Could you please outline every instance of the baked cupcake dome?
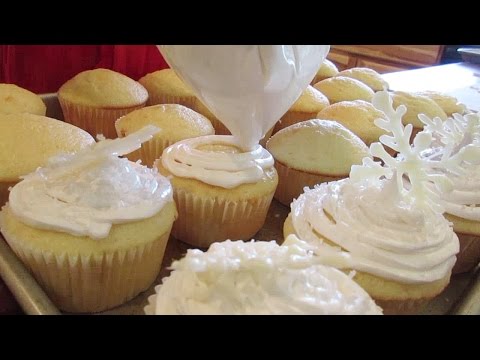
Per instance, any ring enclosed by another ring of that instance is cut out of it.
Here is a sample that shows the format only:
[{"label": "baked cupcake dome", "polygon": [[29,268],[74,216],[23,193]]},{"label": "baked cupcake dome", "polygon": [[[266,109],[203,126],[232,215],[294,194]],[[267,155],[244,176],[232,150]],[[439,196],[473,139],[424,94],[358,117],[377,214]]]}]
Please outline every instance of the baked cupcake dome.
[{"label": "baked cupcake dome", "polygon": [[58,92],[58,98],[64,114],[65,121],[77,126],[85,130],[95,137],[99,134],[103,134],[107,138],[113,138],[117,136],[114,124],[116,120],[134,110],[144,107],[148,99],[148,92],[141,84],[122,74],[108,69],[96,69],[81,72],[61,86]]},{"label": "baked cupcake dome", "polygon": [[378,142],[381,135],[386,134],[386,132],[374,124],[375,119],[385,119],[385,114],[374,107],[371,103],[361,100],[357,100],[353,101],[344,101],[333,104],[324,109],[317,114],[317,118],[321,119],[337,121],[363,140],[367,146],[374,142]]},{"label": "baked cupcake dome", "polygon": [[374,92],[365,84],[355,79],[342,76],[337,76],[320,81],[313,86],[327,97],[330,103],[333,104],[342,101],[365,100],[363,101],[371,102]]},{"label": "baked cupcake dome", "polygon": [[465,105],[458,102],[458,99],[454,97],[440,92],[432,91],[422,91],[415,94],[422,96],[426,96],[432,100],[450,117],[455,113],[464,114],[467,109]]},{"label": "baked cupcake dome", "polygon": [[275,125],[273,132],[273,134],[284,128],[299,122],[316,118],[317,113],[330,105],[329,101],[326,96],[316,89],[309,85],[297,100]]},{"label": "baked cupcake dome", "polygon": [[292,200],[300,195],[305,187],[311,187],[319,183],[332,181],[348,177],[352,165],[361,164],[364,157],[370,157],[365,143],[353,133],[342,125],[333,121],[315,119],[298,123],[283,129],[271,137],[267,144],[267,149],[273,156],[275,160],[275,165],[279,178],[279,183],[274,197],[284,205],[289,206]]},{"label": "baked cupcake dome", "polygon": [[143,85],[147,90],[149,95],[149,99],[146,105],[169,104],[180,104],[195,110],[194,105],[196,97],[192,90],[184,83],[172,69],[163,69],[146,75],[139,80],[139,83]]},{"label": "baked cupcake dome", "polygon": [[92,145],[95,141],[87,132],[72,125],[47,117],[24,113],[5,115],[0,113],[0,207],[8,200],[8,188],[14,185],[19,181],[21,176],[26,175],[41,166],[46,165],[49,158],[55,155],[63,153],[73,153]]},{"label": "baked cupcake dome", "polygon": [[183,140],[165,149],[161,158],[155,164],[161,174],[170,179],[173,189],[179,215],[172,230],[172,235],[177,239],[197,247],[205,248],[216,242],[232,239],[251,239],[263,225],[278,182],[278,178],[271,155],[259,145],[250,152],[244,152],[237,147],[233,136],[215,135]]},{"label": "baked cupcake dome", "polygon": [[196,112],[184,106],[176,104],[165,104],[161,105],[149,106],[132,112],[118,119],[115,124],[118,137],[124,137],[137,131],[148,125],[154,125],[161,129],[160,133],[155,134],[152,139],[142,144],[141,148],[127,155],[128,158],[132,161],[142,160],[142,163],[148,166],[153,166],[154,161],[160,157],[164,149],[177,142],[184,139],[207,135],[213,135],[214,131],[213,126],[207,118]]},{"label": "baked cupcake dome", "polygon": [[389,89],[389,84],[382,77],[379,73],[372,69],[363,67],[356,67],[344,70],[338,73],[336,76],[342,76],[352,78],[360,81],[366,85],[370,88],[375,92]]},{"label": "baked cupcake dome", "polygon": [[313,85],[322,80],[332,77],[336,76],[339,72],[338,69],[334,63],[327,59],[326,58],[320,67],[314,79],[312,80],[311,85]]},{"label": "baked cupcake dome", "polygon": [[29,113],[38,115],[45,116],[46,112],[46,106],[41,98],[36,94],[18,86],[13,84],[0,84],[0,113],[3,114]]}]

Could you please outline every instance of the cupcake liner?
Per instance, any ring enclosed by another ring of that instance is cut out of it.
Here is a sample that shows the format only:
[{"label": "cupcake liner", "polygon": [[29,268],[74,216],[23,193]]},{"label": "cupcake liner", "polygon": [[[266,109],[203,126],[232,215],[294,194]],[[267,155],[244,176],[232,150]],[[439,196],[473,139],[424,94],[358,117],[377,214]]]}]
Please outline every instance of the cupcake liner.
[{"label": "cupcake liner", "polygon": [[196,99],[195,96],[176,96],[157,94],[149,94],[149,98],[147,102],[147,106],[162,104],[179,104],[187,107],[195,111],[195,103]]},{"label": "cupcake liner", "polygon": [[149,167],[152,167],[155,161],[160,158],[162,154],[164,149],[173,144],[174,142],[159,137],[155,137],[150,140],[146,142],[142,143],[141,148],[130,153],[125,156],[130,160],[136,162],[137,160],[141,160],[143,164]]},{"label": "cupcake liner", "polygon": [[294,124],[307,120],[316,119],[318,111],[316,112],[289,111],[287,111],[277,123],[274,127],[273,134],[274,134],[282,129]]},{"label": "cupcake liner", "polygon": [[236,240],[240,239],[247,240],[252,238],[260,229],[263,225],[273,196],[274,191],[258,198],[235,201],[231,201],[220,197],[205,197],[185,191],[174,187],[174,197],[177,207],[178,217],[173,226],[172,235],[179,240],[187,243],[196,247],[206,248],[215,242],[229,239]]},{"label": "cupcake liner", "polygon": [[18,183],[18,181],[10,182],[1,182],[0,180],[0,208],[6,203],[8,202],[9,196],[9,191],[8,189]]},{"label": "cupcake liner", "polygon": [[10,233],[4,233],[4,237],[12,249],[28,268],[53,302],[62,310],[68,312],[100,312],[114,307],[126,302],[148,288],[155,280],[159,273],[170,231],[170,229],[154,241],[127,249],[112,251],[97,255],[84,256],[64,253],[60,254],[39,251],[29,246],[25,246]]},{"label": "cupcake liner", "polygon": [[284,205],[289,206],[293,199],[296,198],[303,193],[305,187],[312,187],[317,184],[325,182],[333,181],[342,179],[344,177],[334,177],[323,175],[314,174],[294,169],[287,166],[278,161],[275,161],[275,167],[277,171],[279,179],[278,185],[275,193],[274,198]]},{"label": "cupcake liner", "polygon": [[374,299],[375,303],[382,308],[384,315],[412,315],[419,314],[431,300],[430,298],[425,298],[423,299],[416,299],[400,301],[394,300],[380,300]]},{"label": "cupcake liner", "polygon": [[471,234],[464,234],[457,232],[456,233],[459,239],[460,246],[460,250],[457,256],[457,260],[453,268],[452,273],[457,274],[471,271],[479,264],[480,260],[480,236]]},{"label": "cupcake liner", "polygon": [[86,131],[96,138],[97,135],[101,134],[107,138],[112,139],[117,138],[117,133],[115,127],[115,121],[119,118],[133,111],[145,107],[145,102],[144,104],[123,108],[116,108],[104,109],[85,106],[72,103],[61,98],[59,100],[64,116],[65,121]]}]

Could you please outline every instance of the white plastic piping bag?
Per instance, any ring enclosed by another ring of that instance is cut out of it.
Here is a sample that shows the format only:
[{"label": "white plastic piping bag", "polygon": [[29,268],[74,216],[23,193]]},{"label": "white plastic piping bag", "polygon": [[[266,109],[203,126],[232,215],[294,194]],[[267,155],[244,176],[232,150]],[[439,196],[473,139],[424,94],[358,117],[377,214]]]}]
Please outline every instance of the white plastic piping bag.
[{"label": "white plastic piping bag", "polygon": [[298,98],[314,77],[329,51],[330,45],[158,45],[159,50],[172,69],[192,88],[196,95],[209,109],[230,131],[236,138],[239,145],[246,150],[251,150],[286,112]]}]

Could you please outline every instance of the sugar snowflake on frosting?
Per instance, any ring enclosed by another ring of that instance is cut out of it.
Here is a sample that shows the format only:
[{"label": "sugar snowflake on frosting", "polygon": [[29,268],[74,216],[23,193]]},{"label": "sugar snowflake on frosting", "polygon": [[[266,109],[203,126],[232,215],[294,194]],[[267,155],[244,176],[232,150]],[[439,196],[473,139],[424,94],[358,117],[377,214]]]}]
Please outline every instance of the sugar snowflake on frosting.
[{"label": "sugar snowflake on frosting", "polygon": [[[446,125],[438,123],[438,119],[423,119],[428,123],[427,130],[418,133],[410,145],[410,140],[413,129],[412,124],[402,125],[402,118],[406,111],[406,107],[402,105],[394,109],[392,100],[388,92],[380,91],[374,95],[372,103],[375,107],[385,113],[386,119],[377,119],[374,124],[386,131],[390,135],[382,135],[379,142],[371,144],[370,149],[371,155],[382,160],[383,164],[367,158],[363,159],[363,164],[352,166],[350,177],[353,181],[365,181],[369,183],[377,183],[384,179],[393,180],[397,185],[398,198],[409,203],[414,203],[422,207],[427,207],[438,213],[443,213],[440,197],[440,192],[447,192],[452,190],[452,183],[445,175],[434,173],[432,169],[440,167],[447,169],[451,172],[460,175],[464,171],[460,165],[462,161],[480,156],[480,148],[469,146],[463,147],[457,151],[444,151],[439,159],[434,160],[421,154],[431,147],[435,140],[432,129],[442,129],[438,136],[442,144],[454,142],[458,145],[464,125],[458,123],[458,117]],[[384,145],[399,153],[395,159],[385,150]]]}]

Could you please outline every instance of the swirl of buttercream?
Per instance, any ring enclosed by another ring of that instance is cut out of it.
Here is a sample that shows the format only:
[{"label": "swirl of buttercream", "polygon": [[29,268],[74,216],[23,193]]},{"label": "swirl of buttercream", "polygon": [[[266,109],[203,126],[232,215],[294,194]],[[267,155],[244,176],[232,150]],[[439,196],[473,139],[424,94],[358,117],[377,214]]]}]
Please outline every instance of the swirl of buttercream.
[{"label": "swirl of buttercream", "polygon": [[[315,253],[322,258],[325,263],[343,269],[352,269],[395,281],[406,283],[426,283],[441,279],[448,275],[454,265],[459,248],[459,242],[449,223],[442,215],[424,207],[418,207],[401,199],[397,192],[396,176],[390,180],[384,179],[375,184],[347,179],[335,182],[321,184],[313,189],[309,189],[291,204],[291,215],[294,231],[301,238],[315,247]],[[324,239],[328,240],[330,244],[325,243]]]},{"label": "swirl of buttercream", "polygon": [[306,250],[295,236],[291,236],[282,247],[274,242],[259,242],[227,241],[213,244],[207,252],[196,250],[189,250],[184,258],[172,264],[173,272],[156,288],[157,294],[149,298],[149,304],[145,309],[146,314],[305,314],[382,314],[381,310],[364,290],[357,285],[350,277],[336,269],[319,264],[310,251]]},{"label": "swirl of buttercream", "polygon": [[225,135],[209,135],[183,140],[172,145],[164,150],[161,158],[162,164],[168,171],[177,176],[187,178],[192,178],[208,184],[225,188],[230,189],[246,183],[254,183],[264,178],[266,169],[272,168],[274,160],[271,154],[260,145],[257,144],[252,151],[242,152],[237,153],[230,152],[205,151],[198,148],[207,145],[225,145],[238,148],[238,144],[233,136]]}]

